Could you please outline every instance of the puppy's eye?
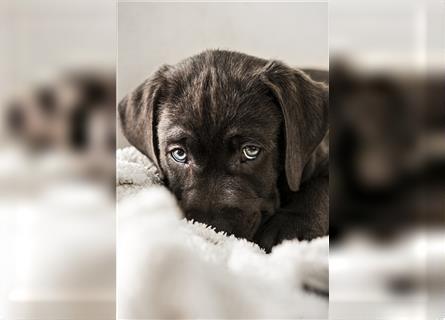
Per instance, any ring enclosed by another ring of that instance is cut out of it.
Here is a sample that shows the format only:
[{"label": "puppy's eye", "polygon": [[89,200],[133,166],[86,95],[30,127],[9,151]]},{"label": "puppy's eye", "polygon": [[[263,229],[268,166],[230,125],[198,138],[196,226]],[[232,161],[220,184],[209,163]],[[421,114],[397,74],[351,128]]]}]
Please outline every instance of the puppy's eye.
[{"label": "puppy's eye", "polygon": [[244,155],[248,160],[255,160],[260,152],[260,148],[256,146],[250,145],[246,145],[248,146],[244,146],[242,150]]},{"label": "puppy's eye", "polygon": [[171,157],[177,162],[184,163],[187,161],[187,156],[186,152],[182,149],[180,148],[176,148],[170,152]]}]

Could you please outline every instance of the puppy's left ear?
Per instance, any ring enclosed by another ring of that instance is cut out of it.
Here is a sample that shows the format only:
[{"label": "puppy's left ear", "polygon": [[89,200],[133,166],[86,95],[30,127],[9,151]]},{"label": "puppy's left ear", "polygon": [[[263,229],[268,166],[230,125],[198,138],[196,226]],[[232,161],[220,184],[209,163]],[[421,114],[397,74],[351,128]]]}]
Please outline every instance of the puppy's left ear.
[{"label": "puppy's left ear", "polygon": [[163,176],[159,165],[158,154],[158,144],[155,127],[156,127],[156,118],[157,110],[162,100],[162,94],[166,85],[166,74],[170,66],[162,66],[155,74],[140,85],[132,92],[122,99],[118,106],[119,116],[123,133],[129,142],[141,152],[147,156],[157,167],[160,175]]},{"label": "puppy's left ear", "polygon": [[286,176],[289,187],[292,191],[298,191],[301,183],[304,168],[311,155],[323,139],[327,131],[328,126],[329,90],[326,85],[314,81],[301,71],[290,67],[278,61],[271,61],[264,68],[262,74],[262,78],[273,94],[280,105],[284,120],[286,145],[285,156],[285,168]]}]

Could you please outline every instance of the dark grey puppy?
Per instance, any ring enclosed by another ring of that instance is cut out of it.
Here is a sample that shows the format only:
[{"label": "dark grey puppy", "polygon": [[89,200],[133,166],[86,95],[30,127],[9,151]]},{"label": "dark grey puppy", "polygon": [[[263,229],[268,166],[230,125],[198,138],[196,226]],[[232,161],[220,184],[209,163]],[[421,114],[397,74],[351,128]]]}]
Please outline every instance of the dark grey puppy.
[{"label": "dark grey puppy", "polygon": [[129,142],[150,158],[158,167],[166,184],[176,196],[186,218],[205,223],[225,232],[254,241],[268,251],[283,240],[292,238],[309,239],[328,234],[329,187],[328,151],[322,142],[328,133],[328,88],[323,84],[313,81],[304,73],[277,61],[268,61],[236,52],[211,50],[189,58],[174,66],[164,66],[120,102],[119,111],[123,131]]}]

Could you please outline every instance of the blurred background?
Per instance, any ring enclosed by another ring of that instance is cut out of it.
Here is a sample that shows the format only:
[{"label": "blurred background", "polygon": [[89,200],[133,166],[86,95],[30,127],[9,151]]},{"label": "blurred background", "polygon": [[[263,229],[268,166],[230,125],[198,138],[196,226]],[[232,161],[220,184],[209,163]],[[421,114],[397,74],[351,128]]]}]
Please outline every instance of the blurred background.
[{"label": "blurred background", "polygon": [[29,1],[2,0],[0,4],[0,116],[0,319],[110,319],[115,317],[115,208],[114,195],[115,155],[115,86],[116,26],[114,1],[100,0],[63,1],[55,0]]},{"label": "blurred background", "polygon": [[445,170],[445,2],[436,0],[366,1],[335,0],[330,2],[330,99],[331,137],[330,284],[330,319],[444,319],[445,313]]}]

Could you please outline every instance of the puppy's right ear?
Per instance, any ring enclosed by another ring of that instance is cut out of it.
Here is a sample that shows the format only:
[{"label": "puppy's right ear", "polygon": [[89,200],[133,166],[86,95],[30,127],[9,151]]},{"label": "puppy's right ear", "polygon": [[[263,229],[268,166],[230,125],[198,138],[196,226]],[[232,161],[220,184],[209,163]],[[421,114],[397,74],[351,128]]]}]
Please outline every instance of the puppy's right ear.
[{"label": "puppy's right ear", "polygon": [[156,123],[156,112],[162,98],[162,92],[165,87],[166,77],[166,73],[170,67],[164,65],[150,78],[145,81],[140,85],[136,89],[121,100],[118,106],[118,111],[121,125],[124,135],[131,144],[148,157],[156,166],[160,174],[158,142],[155,129]]},{"label": "puppy's right ear", "polygon": [[314,81],[301,71],[290,67],[278,61],[270,61],[264,68],[262,72],[262,79],[275,97],[279,104],[284,118],[284,129],[286,143],[285,158],[285,171],[287,180],[290,190],[297,192],[303,179],[303,171],[311,155],[323,139],[327,132],[328,128],[329,89],[326,85]]}]

